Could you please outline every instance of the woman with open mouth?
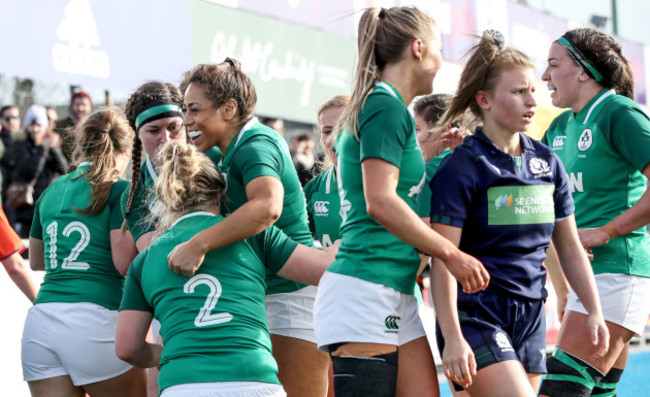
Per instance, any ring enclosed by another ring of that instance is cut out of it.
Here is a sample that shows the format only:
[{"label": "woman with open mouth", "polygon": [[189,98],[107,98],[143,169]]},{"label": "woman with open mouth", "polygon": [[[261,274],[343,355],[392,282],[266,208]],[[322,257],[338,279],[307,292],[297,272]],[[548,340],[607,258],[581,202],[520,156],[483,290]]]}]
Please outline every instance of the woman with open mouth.
[{"label": "woman with open mouth", "polygon": [[[295,241],[313,247],[313,239],[309,229],[304,195],[286,143],[278,133],[260,123],[254,115],[257,97],[253,83],[243,71],[240,62],[227,57],[224,62],[214,65],[199,65],[187,73],[181,88],[185,94],[184,105],[186,109],[184,123],[193,144],[202,152],[217,146],[224,156],[218,167],[226,179],[226,187],[222,198],[221,214],[227,215],[223,221],[199,233],[187,242],[178,245],[169,255],[169,266],[180,274],[191,275],[198,270],[205,252],[254,236],[274,224]],[[285,279],[269,271],[266,278],[267,292],[266,303],[267,321],[273,347],[273,354],[279,366],[278,376],[289,396],[324,396],[327,391],[329,357],[316,348],[313,327],[313,304],[316,293],[316,287]]]},{"label": "woman with open mouth", "polygon": [[542,384],[541,395],[562,396],[615,395],[618,382],[626,365],[629,342],[632,337],[642,333],[650,312],[650,239],[645,229],[650,221],[650,194],[647,188],[647,179],[650,174],[650,119],[634,101],[634,83],[631,68],[618,43],[610,36],[591,28],[581,28],[567,32],[553,43],[549,51],[548,65],[542,77],[552,92],[551,97],[554,106],[569,109],[556,118],[547,131],[544,140],[561,159],[570,177],[571,190],[576,206],[575,215],[582,245],[594,255],[591,262],[611,339],[609,353],[595,360],[590,360],[591,341],[571,331],[588,323],[584,304],[561,282],[554,281],[561,304],[566,303],[555,355],[548,363],[549,375]]}]

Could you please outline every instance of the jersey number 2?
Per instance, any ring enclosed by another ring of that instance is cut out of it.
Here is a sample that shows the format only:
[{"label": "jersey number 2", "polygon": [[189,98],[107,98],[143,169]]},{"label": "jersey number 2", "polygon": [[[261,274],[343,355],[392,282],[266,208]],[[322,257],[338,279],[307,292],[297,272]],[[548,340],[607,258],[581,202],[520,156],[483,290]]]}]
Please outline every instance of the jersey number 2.
[{"label": "jersey number 2", "polygon": [[202,327],[212,325],[216,325],[229,322],[232,320],[233,316],[228,312],[218,313],[211,313],[215,307],[222,293],[222,287],[218,279],[211,275],[207,274],[197,274],[184,284],[184,293],[188,294],[192,294],[198,285],[206,285],[210,288],[210,292],[206,298],[205,302],[194,321],[195,326]]},{"label": "jersey number 2", "polygon": [[[61,267],[63,269],[86,270],[90,268],[89,264],[85,262],[77,262],[76,260],[81,252],[87,247],[90,241],[90,232],[86,225],[78,221],[73,221],[66,226],[63,231],[63,236],[68,237],[74,232],[78,232],[80,235],[80,239],[71,251],[69,255],[64,259]],[[56,258],[57,248],[57,240],[58,224],[55,220],[47,226],[46,231],[50,238],[49,244],[50,254],[50,268],[54,269],[59,265]]]}]

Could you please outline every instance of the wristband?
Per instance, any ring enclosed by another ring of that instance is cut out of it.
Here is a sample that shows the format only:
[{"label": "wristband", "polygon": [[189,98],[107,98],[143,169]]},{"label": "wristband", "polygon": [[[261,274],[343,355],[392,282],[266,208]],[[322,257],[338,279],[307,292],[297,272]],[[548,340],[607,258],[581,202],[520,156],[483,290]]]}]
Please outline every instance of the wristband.
[{"label": "wristband", "polygon": [[614,239],[620,235],[617,231],[613,220],[602,226],[600,227],[609,235],[610,239]]}]

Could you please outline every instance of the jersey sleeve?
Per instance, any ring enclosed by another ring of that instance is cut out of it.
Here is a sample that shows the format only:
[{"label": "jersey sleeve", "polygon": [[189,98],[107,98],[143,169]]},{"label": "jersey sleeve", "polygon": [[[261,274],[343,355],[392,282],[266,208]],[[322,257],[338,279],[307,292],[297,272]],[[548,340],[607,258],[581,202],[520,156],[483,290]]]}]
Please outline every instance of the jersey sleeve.
[{"label": "jersey sleeve", "polygon": [[641,109],[636,106],[629,106],[618,111],[611,113],[610,125],[604,128],[604,133],[612,134],[609,138],[611,143],[619,152],[626,159],[637,169],[641,172],[650,162],[650,119]]},{"label": "jersey sleeve", "polygon": [[233,158],[233,164],[229,169],[236,170],[240,173],[242,184],[245,186],[254,179],[261,176],[271,176],[281,181],[281,177],[283,170],[283,159],[281,149],[267,137],[258,137],[260,138],[251,139],[243,143]]},{"label": "jersey sleeve", "polygon": [[408,137],[414,132],[414,125],[408,112],[400,102],[386,94],[376,94],[368,97],[359,118],[360,156],[361,161],[370,158],[379,158],[399,167]]},{"label": "jersey sleeve", "polygon": [[556,170],[554,177],[555,185],[555,190],[553,194],[555,210],[555,218],[560,219],[564,218],[574,213],[575,209],[572,195],[570,189],[568,176],[564,167],[558,156],[552,153],[554,159]]},{"label": "jersey sleeve", "polygon": [[453,153],[445,158],[430,182],[431,196],[431,223],[440,223],[456,227],[462,228],[466,219],[474,196],[477,189],[477,182],[479,178],[476,172],[476,167],[463,147],[458,147]]},{"label": "jersey sleeve", "polygon": [[270,269],[275,272],[279,271],[288,260],[299,244],[292,240],[281,230],[275,226],[271,226],[257,235],[249,239],[250,242],[261,261]]},{"label": "jersey sleeve", "polygon": [[142,269],[148,250],[145,250],[138,255],[133,261],[127,273],[121,304],[119,310],[135,310],[153,313],[154,311],[147,301],[142,290],[141,283]]}]

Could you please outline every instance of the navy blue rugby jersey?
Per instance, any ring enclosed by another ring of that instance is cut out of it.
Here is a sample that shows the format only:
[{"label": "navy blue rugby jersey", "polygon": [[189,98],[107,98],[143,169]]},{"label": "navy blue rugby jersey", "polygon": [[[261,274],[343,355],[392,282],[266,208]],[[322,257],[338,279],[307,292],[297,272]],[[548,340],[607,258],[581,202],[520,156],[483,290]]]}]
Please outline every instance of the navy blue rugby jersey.
[{"label": "navy blue rugby jersey", "polygon": [[557,156],[546,146],[521,133],[522,156],[519,164],[514,157],[501,151],[478,128],[475,134],[466,138],[443,162],[430,183],[433,194],[431,200],[431,221],[462,228],[459,249],[481,260],[492,278],[486,291],[517,296],[526,299],[545,299],[547,295],[545,287],[546,271],[542,264],[546,249],[549,245],[555,221],[573,214],[574,207],[566,173]]}]

